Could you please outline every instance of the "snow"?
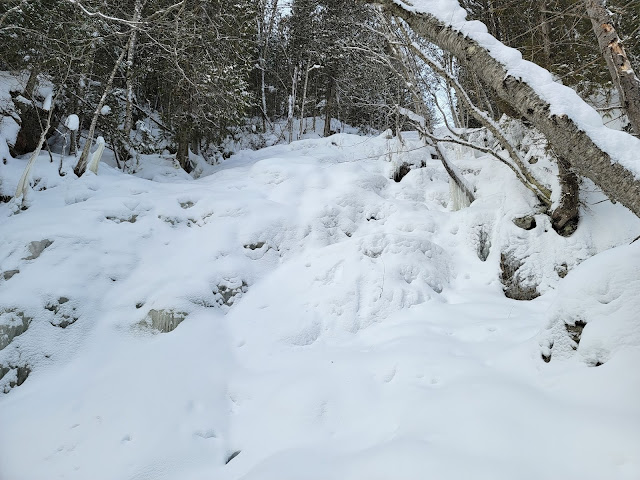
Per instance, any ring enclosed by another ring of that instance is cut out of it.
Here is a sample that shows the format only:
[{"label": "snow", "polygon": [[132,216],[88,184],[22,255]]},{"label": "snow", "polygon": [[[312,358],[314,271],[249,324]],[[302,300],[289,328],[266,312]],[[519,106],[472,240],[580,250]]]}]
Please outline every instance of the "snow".
[{"label": "snow", "polygon": [[[20,129],[19,118],[15,110],[15,106],[12,100],[11,92],[21,92],[22,88],[17,78],[9,73],[0,71],[0,112],[5,112],[0,119],[0,162],[4,162],[11,157],[8,146],[15,144]],[[0,194],[5,194],[6,189],[0,184]]]},{"label": "snow", "polygon": [[65,121],[65,126],[71,131],[77,131],[79,127],[79,119],[78,115],[74,114],[70,114]]},{"label": "snow", "polygon": [[640,166],[637,160],[637,153],[640,149],[640,140],[626,133],[605,127],[600,114],[579,97],[575,91],[568,87],[555,82],[550,72],[539,66],[524,59],[518,50],[506,46],[489,34],[483,22],[466,20],[467,13],[459,4],[457,0],[413,0],[409,2],[394,0],[398,5],[409,11],[429,14],[475,41],[488,51],[490,55],[505,67],[507,74],[521,80],[528,85],[543,99],[550,104],[550,115],[566,115],[575,122],[577,126],[587,134],[599,148],[608,153],[612,160],[619,163],[640,179]]},{"label": "snow", "polygon": [[[0,353],[0,364],[12,367],[0,381],[0,408],[0,477],[15,480],[66,479],[323,479],[421,478],[456,479],[634,479],[640,477],[640,376],[634,375],[640,356],[637,296],[640,242],[628,245],[640,232],[640,221],[621,206],[601,201],[601,193],[585,192],[582,223],[572,238],[557,237],[545,216],[532,211],[536,202],[502,163],[457,146],[445,148],[479,198],[470,206],[453,212],[446,172],[410,132],[397,139],[342,134],[236,154],[197,181],[178,169],[170,156],[143,157],[137,177],[117,171],[107,149],[98,175],[72,176],[75,157],[65,157],[62,178],[44,154],[35,165],[27,211],[12,203],[0,205],[0,325],[19,326],[19,312],[32,321]],[[501,252],[509,248],[525,260],[524,271],[540,285],[542,296],[529,303],[505,299],[498,277]],[[158,332],[149,326],[152,310],[186,317],[172,332]],[[565,324],[580,315],[587,323],[577,351],[567,341]],[[12,159],[0,172],[7,188],[14,188],[26,161]],[[530,231],[519,230],[510,220],[528,212],[536,215],[537,227]],[[391,179],[399,164],[419,165],[398,182]],[[25,364],[32,372],[22,385],[9,388]],[[479,258],[480,237],[490,242],[486,262]],[[554,269],[564,261],[571,273],[562,280]],[[550,364],[540,358],[552,351]]]},{"label": "snow", "polygon": [[105,116],[110,114],[111,112],[112,111],[110,106],[106,105],[105,105],[101,108],[100,113],[101,115]]},{"label": "snow", "polygon": [[[592,364],[606,362],[617,353],[627,351],[633,355],[633,346],[640,344],[640,331],[637,327],[636,315],[640,308],[640,300],[636,293],[640,288],[640,245],[635,244],[618,247],[605,252],[584,263],[570,273],[559,289],[559,297],[553,305],[549,331],[553,354],[557,358],[570,358],[575,355]],[[575,352],[576,344],[558,327],[567,324],[573,325],[577,322],[585,322],[590,328],[585,329]],[[619,266],[614,270],[610,269],[611,264]]]},{"label": "snow", "polygon": [[92,154],[87,166],[87,170],[89,170],[96,174],[98,173],[99,164],[101,160],[105,147],[105,139],[101,136],[96,137],[96,150]]},{"label": "snow", "polygon": [[53,92],[49,92],[45,98],[44,102],[43,103],[42,108],[44,111],[48,111],[52,108],[51,107],[53,96]]}]

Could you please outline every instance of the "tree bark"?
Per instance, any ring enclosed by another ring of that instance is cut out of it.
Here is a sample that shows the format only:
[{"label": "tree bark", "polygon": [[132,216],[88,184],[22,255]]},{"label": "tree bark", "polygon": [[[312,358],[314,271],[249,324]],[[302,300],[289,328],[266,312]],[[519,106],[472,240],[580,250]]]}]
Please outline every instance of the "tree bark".
[{"label": "tree bark", "polygon": [[566,237],[574,233],[577,228],[579,220],[579,187],[578,178],[567,161],[564,158],[556,157],[559,173],[558,172],[561,189],[561,197],[558,207],[551,213],[552,227],[559,234]]},{"label": "tree bark", "polygon": [[330,72],[328,76],[328,80],[326,96],[325,113],[325,119],[323,135],[327,137],[331,135],[331,121],[333,114],[334,101],[335,101],[336,88],[334,75]]},{"label": "tree bark", "polygon": [[268,20],[267,17],[267,3],[264,4],[263,15],[262,21],[259,26],[260,30],[259,31],[261,38],[261,47],[258,62],[260,68],[261,82],[261,92],[263,132],[266,132],[266,123],[269,119],[267,111],[266,88],[265,80],[266,62],[266,57],[268,49],[270,36],[276,19],[278,4],[278,0],[274,0],[271,6],[271,11]]},{"label": "tree bark", "polygon": [[633,132],[640,137],[640,80],[636,75],[627,56],[620,39],[613,25],[611,17],[602,0],[584,0],[587,12],[591,20],[593,29],[598,41],[601,52],[605,59],[614,85],[620,97],[620,102],[624,109],[631,124]]},{"label": "tree bark", "polygon": [[294,111],[296,102],[297,92],[297,85],[299,73],[299,66],[297,65],[295,66],[292,81],[292,86],[291,93],[288,100],[288,114],[287,118],[288,138],[288,143],[292,143],[293,139],[293,133]]},{"label": "tree bark", "polygon": [[35,88],[37,84],[38,79],[39,69],[34,66],[31,70],[25,89],[25,93],[28,99],[32,99]]},{"label": "tree bark", "polygon": [[548,69],[550,68],[552,51],[551,46],[551,32],[549,20],[546,13],[547,6],[546,4],[546,0],[538,0],[537,5],[540,15],[540,27],[542,43],[542,49],[544,61],[543,66]]},{"label": "tree bark", "polygon": [[301,102],[300,113],[300,125],[299,130],[298,139],[302,138],[304,131],[304,115],[305,105],[307,97],[307,91],[309,76],[310,71],[312,70],[311,63],[311,59],[309,58],[306,65],[305,78],[303,89],[303,94]]},{"label": "tree bark", "polygon": [[378,0],[390,14],[403,18],[414,31],[444,50],[456,56],[460,62],[476,73],[482,81],[496,92],[497,96],[528,120],[545,136],[557,155],[567,160],[578,174],[591,179],[611,200],[620,202],[640,218],[640,181],[636,174],[611,158],[609,154],[598,147],[590,137],[565,115],[559,116],[550,114],[551,105],[538,95],[531,86],[510,75],[505,67],[476,42],[429,14],[411,12],[391,0]]},{"label": "tree bark", "polygon": [[178,132],[177,137],[177,148],[176,159],[181,167],[186,171],[184,172],[190,173],[193,169],[189,157],[189,147],[191,139],[190,136],[190,132],[186,129],[183,128]]}]

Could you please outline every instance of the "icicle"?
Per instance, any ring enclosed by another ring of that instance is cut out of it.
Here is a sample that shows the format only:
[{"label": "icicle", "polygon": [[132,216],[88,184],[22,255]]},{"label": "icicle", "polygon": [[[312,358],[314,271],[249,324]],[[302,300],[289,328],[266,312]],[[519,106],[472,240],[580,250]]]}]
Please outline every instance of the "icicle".
[{"label": "icicle", "polygon": [[470,203],[468,198],[464,191],[457,185],[457,183],[450,178],[449,181],[451,201],[452,201],[452,210],[457,211],[463,208],[470,206]]},{"label": "icicle", "polygon": [[105,146],[105,142],[104,138],[100,136],[96,141],[97,145],[97,149],[92,155],[88,165],[88,169],[92,171],[95,174],[97,174],[99,163],[101,159]]}]

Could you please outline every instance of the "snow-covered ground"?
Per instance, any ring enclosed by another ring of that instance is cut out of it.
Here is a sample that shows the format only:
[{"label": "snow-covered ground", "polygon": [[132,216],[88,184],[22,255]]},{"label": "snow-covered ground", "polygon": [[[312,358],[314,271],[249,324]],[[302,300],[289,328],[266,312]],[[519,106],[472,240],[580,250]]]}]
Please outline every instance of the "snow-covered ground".
[{"label": "snow-covered ground", "polygon": [[[84,479],[271,479],[275,480],[328,479],[640,479],[640,297],[640,241],[627,245],[640,234],[640,221],[619,205],[612,205],[586,183],[582,224],[571,238],[558,237],[507,168],[488,158],[453,149],[450,156],[477,190],[478,200],[468,208],[452,212],[447,174],[409,134],[401,156],[396,140],[342,134],[237,154],[196,181],[161,157],[146,159],[136,177],[102,165],[98,174],[72,178],[73,159],[66,159],[63,178],[45,154],[36,166],[27,211],[12,203],[0,207],[0,480]],[[533,282],[543,295],[528,303],[505,298],[499,278],[501,257],[505,251],[524,261],[520,280]],[[3,189],[14,189],[25,162],[22,158],[2,166]],[[534,214],[537,226],[527,232],[513,225],[513,217]],[[398,183],[391,179],[401,161],[426,167],[412,170]]]}]

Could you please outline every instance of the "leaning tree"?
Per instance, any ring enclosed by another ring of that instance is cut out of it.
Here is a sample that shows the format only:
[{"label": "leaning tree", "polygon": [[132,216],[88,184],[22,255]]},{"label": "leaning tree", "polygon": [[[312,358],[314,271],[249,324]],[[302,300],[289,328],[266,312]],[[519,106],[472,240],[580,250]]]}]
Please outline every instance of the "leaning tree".
[{"label": "leaning tree", "polygon": [[640,141],[629,134],[608,129],[599,120],[598,114],[578,97],[573,90],[553,82],[550,74],[541,67],[524,60],[518,52],[505,46],[475,22],[465,21],[465,11],[460,8],[457,1],[449,0],[446,10],[441,2],[422,2],[417,5],[396,0],[379,0],[370,4],[379,4],[386,13],[404,20],[414,32],[456,58],[460,64],[471,71],[517,114],[528,121],[544,135],[557,156],[567,163],[575,172],[594,181],[612,201],[619,201],[635,214],[640,217],[640,166],[632,161],[640,149]]}]

